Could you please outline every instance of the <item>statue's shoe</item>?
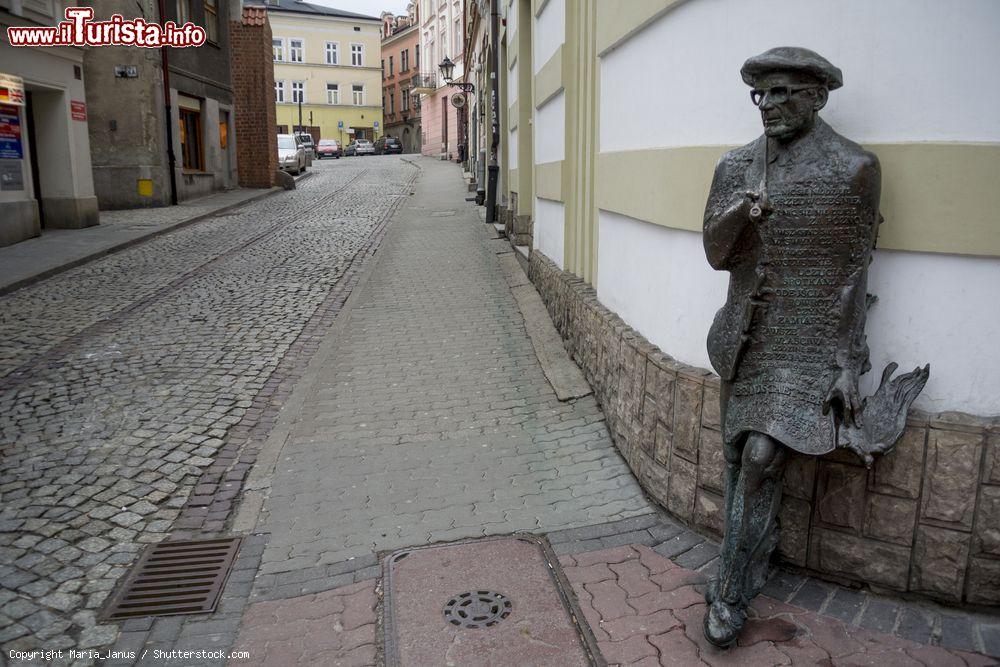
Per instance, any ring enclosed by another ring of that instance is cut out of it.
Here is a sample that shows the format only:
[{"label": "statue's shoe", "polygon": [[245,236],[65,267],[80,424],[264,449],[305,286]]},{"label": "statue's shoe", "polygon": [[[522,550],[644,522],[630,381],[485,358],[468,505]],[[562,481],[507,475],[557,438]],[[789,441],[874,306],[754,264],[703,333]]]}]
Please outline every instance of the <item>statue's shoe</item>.
[{"label": "statue's shoe", "polygon": [[735,643],[747,617],[743,611],[721,600],[714,600],[707,610],[704,619],[704,633],[709,642],[720,648],[726,648]]}]

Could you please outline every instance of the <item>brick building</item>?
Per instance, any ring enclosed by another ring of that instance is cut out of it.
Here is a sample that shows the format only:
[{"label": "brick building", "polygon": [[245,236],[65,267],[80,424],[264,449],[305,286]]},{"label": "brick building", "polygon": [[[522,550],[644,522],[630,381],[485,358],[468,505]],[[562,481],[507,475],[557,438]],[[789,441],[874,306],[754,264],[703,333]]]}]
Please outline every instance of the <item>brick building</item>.
[{"label": "brick building", "polygon": [[238,182],[240,186],[263,188],[273,186],[277,164],[276,113],[273,102],[274,76],[272,61],[272,33],[265,7],[245,6],[240,21],[233,21],[230,30],[232,80],[237,141]]},{"label": "brick building", "polygon": [[415,79],[419,79],[420,63],[420,47],[419,18],[417,4],[411,1],[407,8],[407,15],[396,16],[388,12],[382,13],[383,114],[386,134],[399,139],[405,153],[419,153],[421,149],[421,127],[419,98],[414,98],[411,94]]}]

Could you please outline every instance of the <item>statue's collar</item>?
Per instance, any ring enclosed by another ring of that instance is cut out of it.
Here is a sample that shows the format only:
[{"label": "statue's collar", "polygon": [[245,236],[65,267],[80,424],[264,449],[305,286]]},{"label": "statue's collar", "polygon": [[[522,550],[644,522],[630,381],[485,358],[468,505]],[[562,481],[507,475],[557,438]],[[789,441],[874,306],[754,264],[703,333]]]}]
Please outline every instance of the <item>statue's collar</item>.
[{"label": "statue's collar", "polygon": [[[822,119],[817,117],[813,127],[802,136],[786,144],[771,142],[767,147],[769,164],[776,164],[783,166],[797,161],[802,152],[819,143],[824,142],[832,130]],[[762,142],[769,141],[765,135],[758,140]]]}]

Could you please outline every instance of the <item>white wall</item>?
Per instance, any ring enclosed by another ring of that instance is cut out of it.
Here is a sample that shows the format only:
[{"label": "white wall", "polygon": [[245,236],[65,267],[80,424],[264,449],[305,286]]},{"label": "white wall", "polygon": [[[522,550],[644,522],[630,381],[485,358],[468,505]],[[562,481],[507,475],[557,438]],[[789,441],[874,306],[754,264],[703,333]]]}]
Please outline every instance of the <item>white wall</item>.
[{"label": "white wall", "polygon": [[[859,142],[956,141],[1000,142],[1000,3],[993,0],[878,0],[801,0],[792,4],[783,0],[691,0],[669,12],[601,59],[600,146],[602,151],[747,143],[761,134],[760,120],[738,71],[745,59],[778,45],[793,44],[814,49],[844,71],[845,87],[834,92],[822,116],[844,135]],[[982,415],[1000,415],[1000,309],[996,292],[1000,285],[1000,259],[925,253],[877,251],[868,290],[880,296],[867,325],[874,370],[862,383],[869,392],[887,361],[896,360],[904,372],[929,361],[932,377],[915,405],[929,411],[957,410]],[[728,273],[714,271],[707,265],[699,233],[669,229],[603,211],[599,215],[598,294],[603,302],[664,351],[687,363],[709,368],[705,341],[714,313],[724,303]],[[650,63],[656,63],[657,85],[647,85]],[[961,220],[943,220],[941,224],[961,224]]]},{"label": "white wall", "polygon": [[565,92],[560,92],[543,106],[535,111],[533,127],[534,133],[534,159],[537,164],[558,161],[565,159]]},{"label": "white wall", "polygon": [[[611,151],[672,146],[746,143],[761,133],[760,117],[738,72],[745,60],[772,47],[791,44],[813,49],[844,71],[844,87],[832,92],[823,117],[841,133],[858,142],[935,141],[1000,141],[1000,3],[995,0],[837,0],[739,0],[691,0],[675,8],[601,60],[601,151]],[[656,81],[651,85],[648,72],[655,67]]]},{"label": "white wall", "polygon": [[549,0],[542,12],[532,23],[533,73],[537,74],[564,41],[565,37],[565,0]]},{"label": "white wall", "polygon": [[561,202],[536,197],[535,201],[533,247],[539,250],[558,265],[561,270],[564,266],[564,243],[565,205]]},{"label": "white wall", "polygon": [[[518,98],[518,77],[519,65],[516,61],[513,66],[509,68],[507,76],[507,102],[508,107],[514,104]],[[507,44],[508,52],[513,49],[517,49],[517,45],[513,45]]]},{"label": "white wall", "polygon": [[516,128],[509,132],[508,141],[507,143],[508,149],[509,169],[518,169],[518,129]]},{"label": "white wall", "polygon": [[[997,290],[1000,285],[1000,259],[963,257],[925,253],[876,251],[869,281],[869,291],[880,298],[869,314],[867,329],[873,372],[863,378],[862,387],[870,394],[886,363],[897,361],[901,373],[930,362],[931,378],[915,405],[927,411],[959,410],[980,415],[1000,415],[1000,348],[996,342],[1000,326]],[[710,369],[705,340],[715,312],[725,302],[729,273],[713,271],[705,259],[700,233],[671,229],[604,211],[599,212],[598,298],[659,348],[685,363]]]},{"label": "white wall", "polygon": [[710,368],[706,347],[706,338],[715,313],[725,301],[729,273],[715,272],[706,262],[700,233],[666,228],[607,211],[599,211],[598,277],[597,293],[600,301],[666,353],[688,364]]}]

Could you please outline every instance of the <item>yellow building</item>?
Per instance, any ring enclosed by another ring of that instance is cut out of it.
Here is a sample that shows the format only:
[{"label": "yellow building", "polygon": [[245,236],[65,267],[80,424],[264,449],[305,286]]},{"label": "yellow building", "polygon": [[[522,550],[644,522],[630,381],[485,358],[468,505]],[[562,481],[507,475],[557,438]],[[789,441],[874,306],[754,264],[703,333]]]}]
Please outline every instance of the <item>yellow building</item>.
[{"label": "yellow building", "polygon": [[301,126],[316,138],[334,138],[346,143],[355,138],[373,139],[381,136],[383,128],[381,81],[380,19],[296,0],[266,0],[273,38],[276,114],[279,133],[291,132]]}]

